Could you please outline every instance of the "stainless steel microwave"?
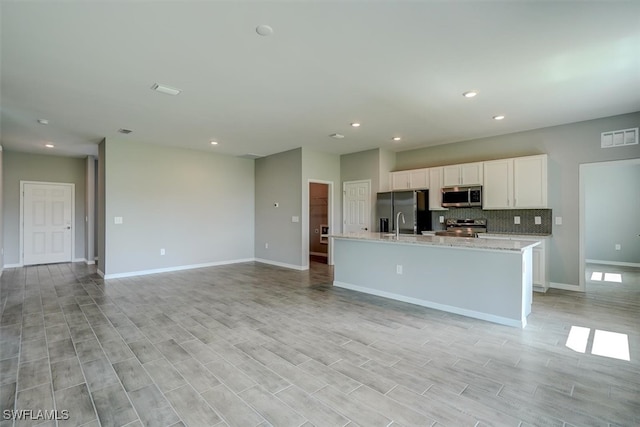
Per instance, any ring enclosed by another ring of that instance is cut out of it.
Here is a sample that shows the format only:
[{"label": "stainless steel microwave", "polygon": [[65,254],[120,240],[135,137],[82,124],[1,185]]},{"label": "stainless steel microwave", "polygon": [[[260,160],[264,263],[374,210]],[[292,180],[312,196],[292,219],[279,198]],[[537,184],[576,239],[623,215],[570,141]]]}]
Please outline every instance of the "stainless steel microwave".
[{"label": "stainless steel microwave", "polygon": [[448,187],[442,188],[442,207],[482,207],[482,186],[457,186],[455,187]]}]

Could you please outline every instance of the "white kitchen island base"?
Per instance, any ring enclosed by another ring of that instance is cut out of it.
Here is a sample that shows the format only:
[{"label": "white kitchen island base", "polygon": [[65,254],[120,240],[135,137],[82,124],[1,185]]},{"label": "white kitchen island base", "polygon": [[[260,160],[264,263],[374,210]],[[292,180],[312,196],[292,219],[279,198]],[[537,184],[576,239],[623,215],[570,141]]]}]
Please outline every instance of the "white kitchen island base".
[{"label": "white kitchen island base", "polygon": [[[444,237],[409,236],[396,239],[380,233],[367,233],[357,237],[344,235],[334,236],[334,286],[380,296],[514,327],[525,327],[532,301],[532,242],[506,243],[488,247],[478,241],[485,239],[465,239]],[[467,243],[461,240],[475,240]]]}]

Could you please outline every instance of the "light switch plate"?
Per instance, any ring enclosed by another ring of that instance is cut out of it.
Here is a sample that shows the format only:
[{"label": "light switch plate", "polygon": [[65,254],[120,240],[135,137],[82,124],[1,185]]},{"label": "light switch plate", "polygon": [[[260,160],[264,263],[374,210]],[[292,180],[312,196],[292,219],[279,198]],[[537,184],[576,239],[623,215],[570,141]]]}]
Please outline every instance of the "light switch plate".
[{"label": "light switch plate", "polygon": [[123,224],[123,217],[114,217],[114,224]]},{"label": "light switch plate", "polygon": [[520,216],[514,216],[514,224],[518,225],[519,223],[520,225],[521,221]]},{"label": "light switch plate", "polygon": [[299,221],[299,217],[297,216],[292,216],[292,222],[294,223],[298,223]]},{"label": "light switch plate", "polygon": [[558,225],[562,225],[562,218],[561,216],[557,216],[556,218],[555,216],[555,224]]},{"label": "light switch plate", "polygon": [[534,220],[535,225],[541,225],[541,218],[540,216],[536,216],[535,215]]},{"label": "light switch plate", "polygon": [[439,216],[439,223],[442,223],[440,224],[444,223],[444,218],[445,220],[444,216]]}]

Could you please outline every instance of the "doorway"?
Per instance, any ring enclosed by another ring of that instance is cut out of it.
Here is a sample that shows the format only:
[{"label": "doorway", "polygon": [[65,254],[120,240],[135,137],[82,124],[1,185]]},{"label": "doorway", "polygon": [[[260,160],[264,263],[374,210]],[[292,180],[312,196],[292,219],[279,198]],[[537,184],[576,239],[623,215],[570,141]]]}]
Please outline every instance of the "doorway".
[{"label": "doorway", "polygon": [[328,263],[329,249],[329,207],[330,199],[329,184],[318,182],[309,182],[309,261],[312,262]]},{"label": "doorway", "polygon": [[343,199],[344,213],[343,217],[344,225],[343,233],[356,232],[361,232],[371,230],[370,222],[371,210],[371,191],[370,193],[371,184],[371,180],[362,180],[360,181],[354,181],[344,182],[343,187],[344,201]]},{"label": "doorway", "polygon": [[46,264],[64,262],[71,262],[74,248],[75,191],[75,184],[65,183],[39,182],[21,181],[20,204],[21,231],[20,236],[20,243],[21,265]]},{"label": "doorway", "polygon": [[635,219],[636,213],[640,211],[640,194],[637,189],[637,184],[640,180],[640,159],[633,159],[580,165],[580,290],[599,295],[613,294],[621,292],[627,296],[630,292],[640,296],[640,289],[637,278],[640,272],[640,225]]}]

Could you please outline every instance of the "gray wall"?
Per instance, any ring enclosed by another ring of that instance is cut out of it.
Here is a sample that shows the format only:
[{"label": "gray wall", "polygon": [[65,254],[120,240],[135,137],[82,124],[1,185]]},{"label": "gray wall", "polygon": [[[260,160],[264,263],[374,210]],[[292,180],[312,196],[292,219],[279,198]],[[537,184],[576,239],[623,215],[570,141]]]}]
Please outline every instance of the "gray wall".
[{"label": "gray wall", "polygon": [[640,112],[623,115],[499,136],[455,143],[397,153],[396,160],[396,169],[401,170],[442,165],[513,157],[545,153],[549,155],[548,173],[549,179],[549,207],[553,209],[553,216],[563,216],[563,226],[553,226],[553,237],[550,241],[550,281],[558,283],[578,286],[580,273],[579,258],[579,165],[585,163],[640,158],[640,145],[604,149],[600,149],[600,133],[607,131],[631,128],[640,126]]},{"label": "gray wall", "polygon": [[85,159],[24,153],[4,150],[3,155],[3,160],[4,240],[5,256],[4,265],[17,265],[20,261],[20,180],[31,181],[69,183],[75,184],[75,212],[74,237],[75,251],[72,257],[76,260],[83,260],[85,251]]},{"label": "gray wall", "polygon": [[[598,261],[640,264],[640,225],[637,220],[640,213],[640,160],[633,162],[625,162],[621,165],[593,165],[584,169],[585,209],[585,259]],[[614,250],[616,243],[621,245],[621,251]]]},{"label": "gray wall", "polygon": [[[105,271],[106,276],[185,267],[252,259],[254,242],[254,161],[198,151],[147,145],[128,140],[109,140],[105,142],[105,250]],[[121,225],[113,224],[116,216],[124,217]],[[166,249],[166,255],[160,255],[160,248]]]},{"label": "gray wall", "polygon": [[[264,260],[299,267],[303,266],[301,254],[302,250],[302,148],[288,151],[257,159],[255,161],[255,257]],[[299,216],[300,222],[296,223],[292,222],[292,216]],[[279,203],[278,207],[274,207],[274,203]],[[270,246],[265,249],[265,243]]]},{"label": "gray wall", "polygon": [[365,151],[343,155],[340,158],[340,166],[341,180],[340,191],[342,194],[344,182],[364,180],[371,180],[371,193],[370,226],[372,230],[376,228],[376,219],[375,210],[376,194],[380,188],[380,169],[381,165],[379,148]]},{"label": "gray wall", "polygon": [[4,267],[4,221],[3,198],[3,155],[2,146],[0,146],[0,275],[1,277]]},{"label": "gray wall", "polygon": [[333,196],[332,201],[333,221],[333,226],[334,230],[330,230],[330,233],[338,233],[342,231],[342,206],[341,163],[340,156],[333,154],[322,153],[303,148],[302,153],[302,213],[301,219],[303,234],[302,232],[301,252],[301,265],[305,267],[309,264],[309,234],[305,231],[309,229],[309,187],[308,183],[311,179],[333,183]]}]

